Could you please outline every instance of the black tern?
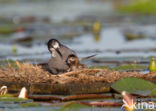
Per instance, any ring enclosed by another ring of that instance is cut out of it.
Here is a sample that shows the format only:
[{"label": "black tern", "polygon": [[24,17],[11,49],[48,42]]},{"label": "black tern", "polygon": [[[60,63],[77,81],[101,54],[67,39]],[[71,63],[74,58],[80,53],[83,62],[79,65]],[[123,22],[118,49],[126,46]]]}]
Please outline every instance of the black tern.
[{"label": "black tern", "polygon": [[50,60],[48,62],[48,68],[49,72],[53,74],[57,74],[67,72],[67,71],[69,68],[69,66],[65,63],[67,62],[64,62],[58,52],[53,48],[49,49],[52,51],[52,55],[50,56],[52,56]]},{"label": "black tern", "polygon": [[51,73],[56,74],[72,71],[86,67],[84,64],[80,64],[80,61],[94,57],[95,55],[90,56],[81,58],[79,59],[75,52],[62,44],[57,40],[55,39],[50,39],[47,44],[48,46],[48,50],[49,50],[51,54],[51,58],[48,62],[48,69]]},{"label": "black tern", "polygon": [[76,55],[76,53],[72,50],[60,43],[58,40],[54,39],[50,39],[48,42],[48,49],[52,54],[52,50],[51,52],[50,48],[54,48],[58,53],[64,61],[66,61],[68,56],[72,54]]},{"label": "black tern", "polygon": [[54,39],[51,39],[49,40],[47,46],[48,44],[48,50],[50,51],[51,55],[52,55],[50,60],[48,62],[48,67],[51,73],[55,74],[67,72],[67,71],[69,68],[69,66],[66,62],[67,59],[69,55],[72,55],[70,54],[77,56],[75,52],[67,47],[61,44],[58,40]]}]

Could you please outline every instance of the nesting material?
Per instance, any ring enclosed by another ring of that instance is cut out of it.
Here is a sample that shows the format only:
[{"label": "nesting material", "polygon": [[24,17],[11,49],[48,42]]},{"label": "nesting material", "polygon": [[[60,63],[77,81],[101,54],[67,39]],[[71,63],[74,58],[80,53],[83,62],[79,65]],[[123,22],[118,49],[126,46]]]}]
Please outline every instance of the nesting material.
[{"label": "nesting material", "polygon": [[21,64],[18,62],[16,62],[18,68],[14,69],[10,64],[8,64],[8,68],[2,69],[0,69],[0,86],[4,85],[8,86],[8,90],[11,92],[19,92],[22,87],[26,87],[27,88],[29,93],[34,94],[77,94],[92,93],[96,93],[109,92],[111,83],[112,83],[122,78],[129,77],[137,77],[152,81],[152,82],[156,83],[156,74],[148,73],[150,74],[140,74],[137,72],[124,72],[112,71],[108,69],[85,69],[77,71],[65,73],[57,75],[53,75],[48,72],[44,70],[43,70],[41,66],[34,65],[26,63],[25,64]]}]

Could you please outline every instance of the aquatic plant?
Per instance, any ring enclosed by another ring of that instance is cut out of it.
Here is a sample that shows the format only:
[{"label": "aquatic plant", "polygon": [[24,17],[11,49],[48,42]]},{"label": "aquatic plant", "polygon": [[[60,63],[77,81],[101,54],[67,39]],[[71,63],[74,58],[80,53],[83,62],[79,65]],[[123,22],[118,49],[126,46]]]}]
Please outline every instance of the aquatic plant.
[{"label": "aquatic plant", "polygon": [[133,94],[143,95],[147,96],[148,95],[152,96],[153,94],[153,96],[156,95],[156,93],[153,92],[153,89],[156,89],[156,84],[153,83],[149,81],[141,79],[142,78],[129,77],[127,78],[123,78],[113,83],[111,86],[113,89],[119,92],[126,91]]},{"label": "aquatic plant", "polygon": [[154,58],[151,58],[150,62],[149,67],[150,72],[155,72],[156,70],[156,62]]},{"label": "aquatic plant", "polygon": [[122,70],[135,70],[133,71],[141,69],[147,69],[148,67],[144,65],[132,64],[124,64],[126,65],[117,66],[111,69],[115,70],[119,70],[117,71]]},{"label": "aquatic plant", "polygon": [[121,6],[119,8],[120,11],[123,12],[134,13],[149,14],[156,14],[156,0],[134,0],[132,3],[132,4]]},{"label": "aquatic plant", "polygon": [[20,104],[21,107],[37,107],[41,106],[40,103],[33,102],[30,102],[26,103]]}]

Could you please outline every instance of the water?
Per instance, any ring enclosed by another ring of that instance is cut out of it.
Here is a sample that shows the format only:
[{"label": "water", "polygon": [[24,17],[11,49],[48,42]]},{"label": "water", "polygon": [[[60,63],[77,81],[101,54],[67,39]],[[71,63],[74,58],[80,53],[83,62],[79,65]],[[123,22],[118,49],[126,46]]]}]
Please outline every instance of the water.
[{"label": "water", "polygon": [[76,17],[80,15],[93,14],[99,12],[97,13],[101,13],[105,12],[108,13],[108,11],[113,11],[112,2],[107,1],[102,4],[101,4],[100,0],[99,2],[91,1],[89,2],[85,0],[78,0],[80,1],[74,0],[65,0],[67,1],[55,0],[51,1],[47,0],[46,2],[41,2],[43,1],[37,2],[26,2],[28,1],[21,2],[17,2],[12,5],[4,4],[2,4],[0,5],[1,9],[0,14],[8,15],[12,15],[16,14],[21,15],[39,15],[41,16],[46,15],[50,16],[51,19],[58,22],[67,19],[72,20]]},{"label": "water", "polygon": [[[77,52],[79,57],[87,56],[93,54],[98,54],[96,58],[107,57],[123,57],[130,56],[137,57],[135,56],[144,57],[155,56],[155,49],[155,41],[150,37],[155,38],[155,34],[156,26],[155,24],[139,25],[133,23],[129,23],[122,24],[128,20],[123,15],[123,23],[119,23],[117,18],[111,25],[111,22],[106,23],[107,17],[109,14],[109,19],[115,12],[112,1],[98,2],[93,1],[89,2],[83,0],[77,1],[72,1],[70,0],[62,2],[54,0],[55,1],[39,2],[25,2],[27,1],[16,2],[13,4],[1,4],[0,15],[12,17],[16,15],[25,16],[29,15],[42,16],[47,16],[55,23],[47,24],[33,23],[28,25],[28,28],[33,28],[34,32],[29,33],[33,35],[34,39],[31,43],[28,43],[30,47],[26,47],[20,43],[16,43],[12,43],[14,34],[10,35],[7,37],[2,37],[5,35],[1,35],[0,42],[0,58],[4,60],[6,59],[17,60],[21,60],[25,59],[30,60],[34,59],[35,61],[44,60],[42,61],[49,60],[50,56],[47,49],[46,43],[49,39],[54,37],[57,38],[66,45]],[[84,31],[82,26],[77,26],[75,29],[72,25],[54,24],[65,20],[72,21],[78,17],[78,18],[83,15],[87,16],[103,18],[102,25],[102,29],[99,43],[98,41],[97,43],[94,38],[92,33],[88,33]],[[122,31],[127,29],[135,33],[139,33],[144,32],[144,34],[147,38],[139,40],[130,41],[126,41],[124,37]],[[63,38],[59,36],[64,36],[64,34],[68,34],[74,31],[81,34],[79,35],[75,35],[75,37],[71,39],[69,38]],[[14,44],[16,44],[17,48],[17,54],[13,54],[12,50]],[[119,26],[112,26],[112,24],[116,24],[117,22]],[[120,54],[116,53],[118,51],[122,52]],[[102,12],[105,15],[101,15]],[[136,30],[132,29],[136,28]]]},{"label": "water", "polygon": [[[127,57],[127,61],[129,57],[133,57],[134,60],[136,60],[135,57],[140,57],[140,61],[143,58],[147,58],[151,56],[154,56],[156,53],[155,51],[150,49],[155,49],[155,40],[147,38],[141,40],[127,41],[124,38],[119,27],[114,27],[112,28],[103,28],[101,32],[101,37],[99,42],[96,42],[92,33],[85,34],[75,37],[69,42],[68,43],[69,39],[60,39],[63,43],[72,49],[76,51],[79,57],[83,57],[95,54],[97,54],[98,55],[94,58],[106,58],[111,57],[112,59],[114,58],[121,57]],[[6,44],[0,43],[0,45],[1,55],[0,53],[1,60],[26,60],[34,62],[32,63],[44,62],[48,61],[51,55],[48,51],[46,44],[45,44],[48,40],[44,42],[42,42],[42,38],[38,38],[40,39],[34,40],[32,47],[26,47],[22,45],[16,44],[17,50],[17,54],[14,54],[12,50],[13,50],[13,45],[15,44]],[[35,41],[40,41],[38,45]],[[120,54],[115,52],[120,51]],[[115,59],[118,60],[120,59]]]},{"label": "water", "polygon": [[[101,1],[102,0],[97,1],[93,0],[92,1],[82,0],[68,0],[64,1],[58,0],[49,1],[51,0],[46,0],[46,2],[40,1],[39,2],[22,0],[16,0],[12,3],[8,3],[0,4],[0,17],[5,18],[5,20],[0,22],[0,26],[8,24],[16,29],[16,27],[23,27],[27,29],[24,34],[32,36],[33,40],[28,42],[14,42],[20,38],[21,38],[20,34],[16,32],[9,34],[0,34],[0,60],[17,60],[24,61],[32,63],[43,63],[48,61],[51,56],[48,50],[46,45],[47,41],[51,38],[55,38],[65,45],[76,51],[79,57],[83,57],[95,54],[98,55],[93,59],[101,61],[117,61],[121,62],[128,61],[145,61],[145,65],[147,66],[151,56],[156,56],[156,31],[155,16],[150,17],[145,15],[146,16],[137,16],[127,15],[121,14],[116,11],[114,5],[116,3],[111,0]],[[48,111],[61,110],[63,106],[47,106],[33,107],[27,108],[19,107],[18,104],[10,104],[4,103],[0,108],[4,111]],[[94,20],[99,20],[102,26],[99,41],[95,38],[92,32],[92,24]],[[91,107],[87,108],[81,108],[78,110],[87,111],[101,111],[119,111],[122,109],[119,107],[113,107],[96,108]],[[142,34],[146,38],[127,41],[124,36],[124,32],[130,32],[135,35]],[[19,17],[26,17],[28,16],[32,16],[36,17],[36,22],[21,22]],[[106,65],[108,64],[104,64],[96,63],[92,60],[88,60],[83,62],[89,66],[102,65]],[[49,22],[40,20],[45,17],[49,17]],[[16,45],[17,52],[15,53],[12,48]],[[117,65],[114,63],[107,66],[112,67]],[[149,70],[144,70],[140,73],[147,73]]]}]

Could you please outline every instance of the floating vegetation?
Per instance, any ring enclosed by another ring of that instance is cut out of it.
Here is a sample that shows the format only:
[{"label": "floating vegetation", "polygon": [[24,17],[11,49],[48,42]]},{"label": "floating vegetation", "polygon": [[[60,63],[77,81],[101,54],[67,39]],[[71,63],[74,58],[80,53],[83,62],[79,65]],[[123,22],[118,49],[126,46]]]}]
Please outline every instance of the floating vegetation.
[{"label": "floating vegetation", "polygon": [[143,69],[147,69],[148,67],[149,66],[135,64],[125,64],[127,65],[123,65],[112,68],[114,70],[119,70],[117,71],[124,70],[134,70],[132,71]]},{"label": "floating vegetation", "polygon": [[[130,77],[128,78],[124,78],[119,80],[114,83],[113,83],[111,87],[117,91],[120,92],[125,91],[129,92],[133,94],[143,95],[148,96],[148,95],[152,96],[151,93],[151,91],[153,95],[156,95],[156,93],[154,93],[156,88],[156,84],[153,83],[149,81],[138,78]],[[154,92],[153,90],[154,88]]]},{"label": "floating vegetation", "polygon": [[59,110],[57,111],[77,111],[87,108],[87,109],[90,108],[90,109],[92,108],[87,105],[82,104],[80,103],[72,102],[64,106]]},{"label": "floating vegetation", "polygon": [[14,95],[10,94],[6,94],[4,95],[0,95],[0,99],[2,97],[7,97],[5,98],[10,97],[14,97]]},{"label": "floating vegetation", "polygon": [[94,39],[97,43],[100,39],[101,29],[101,25],[99,21],[95,21],[93,24],[93,28],[92,26],[93,29],[92,29],[94,37]]},{"label": "floating vegetation", "polygon": [[110,68],[107,66],[94,66],[88,67],[91,69],[107,69],[119,71],[130,71],[143,70],[148,68],[148,66],[136,64],[124,64],[119,66],[118,66],[111,68]]},{"label": "floating vegetation", "polygon": [[10,34],[16,31],[9,25],[3,25],[5,26],[1,26],[0,29],[0,34]]},{"label": "floating vegetation", "polygon": [[17,46],[15,45],[14,44],[12,50],[14,54],[17,54]]},{"label": "floating vegetation", "polygon": [[30,102],[26,103],[20,104],[21,107],[37,107],[41,106],[40,103],[32,102],[28,103]]},{"label": "floating vegetation", "polygon": [[85,69],[66,73],[57,75],[53,75],[46,71],[42,69],[42,67],[34,65],[28,64],[29,63],[22,64],[16,61],[17,69],[14,69],[10,64],[9,67],[2,70],[0,70],[0,85],[5,85],[7,86],[9,91],[12,92],[19,92],[20,89],[24,86],[28,89],[29,93],[34,94],[61,94],[65,95],[72,94],[80,94],[97,93],[110,92],[110,85],[116,81],[122,78],[129,77],[136,77],[144,79],[149,80],[155,83],[155,79],[156,75],[152,73],[146,74],[141,74],[137,72],[122,72],[114,71],[107,69]]},{"label": "floating vegetation", "polygon": [[109,69],[109,67],[107,66],[92,66],[88,68],[92,69]]},{"label": "floating vegetation", "polygon": [[154,0],[138,0],[134,1],[132,4],[125,6],[120,6],[119,10],[122,12],[138,13],[145,14],[156,14],[156,1]]},{"label": "floating vegetation", "polygon": [[129,33],[124,33],[124,35],[127,41],[128,39],[129,41],[132,40],[145,38],[144,35],[140,34],[141,35],[137,35]]},{"label": "floating vegetation", "polygon": [[154,58],[151,58],[150,65],[149,63],[149,68],[150,72],[155,72],[156,70],[156,62]]},{"label": "floating vegetation", "polygon": [[29,101],[31,100],[21,98],[13,97],[0,97],[0,101],[6,102],[10,102],[8,101],[13,102],[24,102]]}]

